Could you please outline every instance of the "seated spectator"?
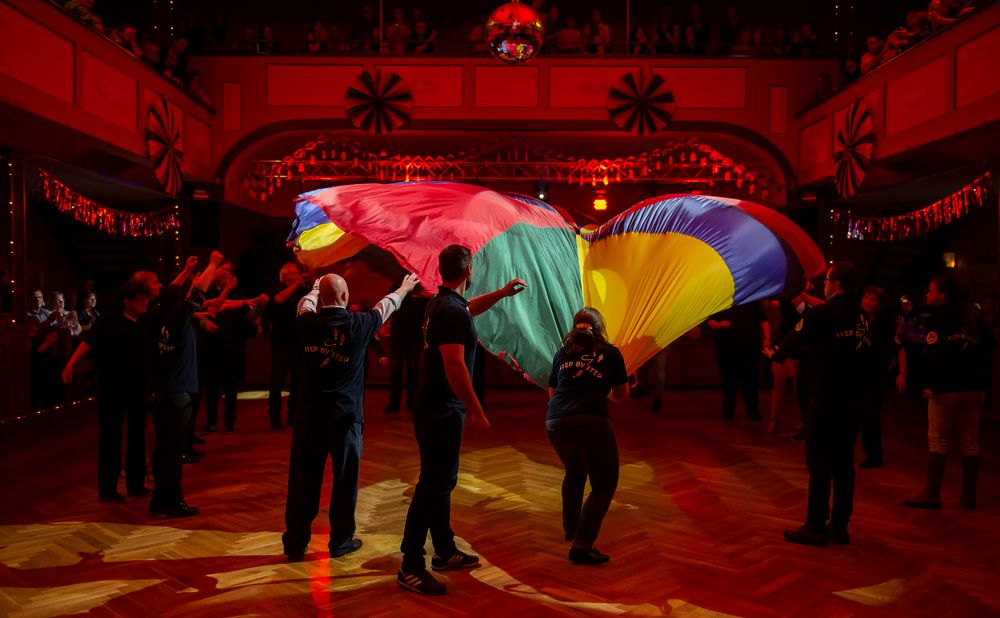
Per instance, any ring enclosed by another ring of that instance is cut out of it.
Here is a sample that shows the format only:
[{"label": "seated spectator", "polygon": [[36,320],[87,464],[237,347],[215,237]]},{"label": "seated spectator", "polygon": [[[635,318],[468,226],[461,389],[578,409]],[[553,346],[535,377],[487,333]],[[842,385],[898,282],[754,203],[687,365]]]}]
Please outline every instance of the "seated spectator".
[{"label": "seated spectator", "polygon": [[134,25],[130,23],[125,23],[120,30],[120,35],[121,41],[119,44],[135,57],[140,58],[143,56],[143,51],[137,40],[137,31]]},{"label": "seated spectator", "polygon": [[142,59],[149,64],[155,66],[159,66],[161,59],[161,49],[159,45],[152,40],[147,38],[142,44]]},{"label": "seated spectator", "polygon": [[210,98],[201,85],[200,80],[200,74],[194,70],[189,73],[188,89],[189,93],[207,106],[212,106]]},{"label": "seated spectator", "polygon": [[748,56],[752,55],[754,50],[752,42],[752,33],[748,28],[741,31],[737,40],[729,49],[729,54],[736,56]]},{"label": "seated spectator", "polygon": [[681,54],[690,55],[705,54],[705,49],[698,43],[696,32],[694,27],[687,24],[684,28],[681,42],[678,51]]},{"label": "seated spectator", "polygon": [[788,56],[791,52],[791,48],[787,32],[784,28],[779,28],[771,34],[770,54],[776,56]]},{"label": "seated spectator", "polygon": [[643,26],[637,26],[633,31],[630,44],[630,53],[637,55],[654,55],[656,52],[655,46],[646,34],[646,28]]},{"label": "seated spectator", "polygon": [[[733,51],[733,47],[739,43],[744,29],[738,15],[736,7],[732,6],[727,8],[726,19],[720,29],[720,42],[723,50],[736,56],[737,52]],[[738,55],[745,55],[741,53]]]},{"label": "seated spectator", "polygon": [[583,50],[583,34],[577,27],[576,20],[571,16],[566,19],[565,26],[554,34],[554,43],[555,52],[563,54],[581,53]]},{"label": "seated spectator", "polygon": [[372,4],[366,3],[362,5],[359,14],[352,23],[349,33],[349,43],[350,49],[366,53],[378,53],[379,29],[379,25],[374,16],[374,10]]},{"label": "seated spectator", "polygon": [[686,35],[683,39],[680,46],[688,48],[681,50],[681,53],[688,53],[703,54],[707,53],[711,35],[711,25],[703,19],[700,3],[692,3],[689,10],[689,19],[686,27],[691,27],[693,34],[693,46]]},{"label": "seated spectator", "polygon": [[231,48],[228,43],[229,39],[228,22],[224,13],[217,13],[214,18],[207,45],[211,51],[221,51]]},{"label": "seated spectator", "polygon": [[930,33],[927,21],[927,12],[911,10],[907,12],[905,26],[892,32],[887,38],[887,44],[899,53],[921,41]]},{"label": "seated spectator", "polygon": [[[543,50],[549,54],[555,51],[554,47],[555,33],[562,28],[563,23],[560,19],[558,6],[553,5],[543,17],[543,35],[545,39]],[[483,18],[481,23],[485,24],[487,18]]]},{"label": "seated spectator", "polygon": [[[467,39],[471,49],[474,53],[482,53],[488,51],[488,45],[486,41],[484,32],[485,28],[485,24],[488,18],[488,15],[481,15],[469,31]],[[544,31],[546,35],[549,33]]]},{"label": "seated spectator", "polygon": [[932,29],[937,30],[947,26],[955,22],[956,20],[974,9],[971,5],[971,0],[931,0],[927,9],[927,18]]},{"label": "seated spectator", "polygon": [[67,13],[84,23],[92,27],[100,32],[104,31],[100,16],[93,10],[94,0],[69,0],[63,6]]},{"label": "seated spectator", "polygon": [[655,32],[655,44],[657,53],[662,54],[666,54],[677,53],[678,48],[681,38],[681,32],[680,25],[674,20],[672,7],[667,5],[661,8],[659,19],[657,21]]},{"label": "seated spectator", "polygon": [[402,8],[396,7],[393,12],[393,23],[386,27],[385,39],[387,40],[389,52],[393,54],[401,54],[405,53],[407,43],[411,36],[411,31],[405,20],[405,13]]},{"label": "seated spectator", "polygon": [[823,72],[817,77],[816,88],[812,96],[807,104],[807,107],[815,106],[829,98],[834,92],[831,85],[831,74]]},{"label": "seated spectator", "polygon": [[861,73],[858,63],[854,58],[847,58],[844,62],[840,82],[841,86],[849,83],[860,77]]},{"label": "seated spectator", "polygon": [[307,33],[306,51],[311,54],[315,54],[324,53],[330,51],[330,39],[329,34],[322,24],[321,20],[317,19],[311,22],[311,25]]},{"label": "seated spectator", "polygon": [[233,42],[232,51],[239,53],[256,53],[259,39],[257,28],[251,25],[244,26],[241,38]]},{"label": "seated spectator", "polygon": [[163,55],[159,66],[160,70],[183,83],[188,79],[188,61],[186,53],[188,43],[187,39],[182,36],[174,39]]},{"label": "seated spectator", "polygon": [[587,41],[588,52],[593,53],[605,53],[606,47],[610,45],[611,35],[609,26],[603,22],[601,11],[595,8],[592,13],[591,20],[585,27],[583,31],[584,40]]},{"label": "seated spectator", "polygon": [[261,30],[261,37],[256,46],[256,52],[259,54],[272,54],[280,52],[280,43],[274,39],[273,30],[270,25],[264,25]]},{"label": "seated spectator", "polygon": [[411,41],[409,43],[406,50],[411,53],[434,53],[437,36],[437,32],[429,27],[427,20],[423,17],[414,21]]},{"label": "seated spectator", "polygon": [[819,54],[819,41],[811,24],[806,23],[802,25],[796,46],[793,50],[793,55],[804,57],[817,57]]},{"label": "seated spectator", "polygon": [[895,55],[895,51],[886,45],[885,42],[878,37],[873,35],[868,37],[866,44],[867,51],[862,55],[861,62],[861,73],[868,73],[883,62],[891,58]]},{"label": "seated spectator", "polygon": [[765,42],[763,31],[759,28],[755,28],[752,35],[751,44],[752,48],[751,55],[756,56],[767,56],[770,52],[770,45]]}]

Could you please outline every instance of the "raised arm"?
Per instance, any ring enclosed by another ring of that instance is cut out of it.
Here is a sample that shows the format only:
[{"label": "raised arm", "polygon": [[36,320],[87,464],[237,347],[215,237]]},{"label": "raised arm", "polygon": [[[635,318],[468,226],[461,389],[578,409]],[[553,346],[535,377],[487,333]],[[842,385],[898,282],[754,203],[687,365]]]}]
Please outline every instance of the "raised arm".
[{"label": "raised arm", "polygon": [[527,286],[526,282],[519,278],[511,280],[501,288],[494,291],[476,297],[470,300],[468,309],[473,316],[478,316],[491,308],[502,299],[508,297],[513,296],[523,291]]}]

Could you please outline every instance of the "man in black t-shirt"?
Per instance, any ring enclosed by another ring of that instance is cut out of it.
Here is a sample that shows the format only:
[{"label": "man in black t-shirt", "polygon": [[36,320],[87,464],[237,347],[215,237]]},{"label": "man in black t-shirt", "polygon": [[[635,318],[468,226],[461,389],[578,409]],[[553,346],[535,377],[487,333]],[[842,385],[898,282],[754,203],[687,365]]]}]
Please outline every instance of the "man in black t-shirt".
[{"label": "man in black t-shirt", "polygon": [[288,423],[292,425],[299,398],[300,383],[296,360],[299,355],[298,336],[296,330],[296,310],[299,302],[311,288],[297,263],[289,262],[281,268],[279,276],[281,288],[274,291],[267,305],[264,316],[271,328],[272,367],[268,409],[271,428],[277,430],[284,429],[281,418],[282,394],[286,378],[290,373],[290,386],[287,415]]},{"label": "man in black t-shirt", "polygon": [[354,538],[356,505],[363,424],[363,367],[368,345],[382,324],[399,306],[402,300],[419,282],[415,275],[407,275],[399,289],[383,298],[372,310],[364,312],[348,312],[349,288],[340,275],[330,274],[319,279],[315,288],[299,302],[299,340],[302,347],[302,401],[294,423],[285,514],[286,530],[282,537],[285,555],[292,561],[301,560],[307,551],[311,535],[311,524],[317,514],[327,458],[332,457],[333,481],[329,510],[330,524],[329,552],[333,558],[359,550],[363,541]]},{"label": "man in black t-shirt", "polygon": [[840,544],[849,544],[848,523],[852,513],[855,475],[854,452],[864,413],[863,395],[871,365],[872,346],[870,329],[856,296],[861,277],[855,266],[848,262],[839,262],[831,266],[826,275],[824,291],[827,302],[809,311],[773,353],[773,361],[781,362],[808,349],[807,373],[799,377],[808,381],[811,398],[804,427],[806,465],[809,475],[807,515],[805,524],[796,530],[786,530],[783,535],[788,542],[824,547],[830,541]]},{"label": "man in black t-shirt", "polygon": [[122,429],[127,417],[128,433],[126,457],[126,489],[129,496],[148,496],[150,491],[144,486],[146,470],[145,431],[146,427],[143,361],[146,354],[146,327],[141,321],[148,308],[151,292],[143,283],[129,282],[121,290],[121,310],[101,319],[87,333],[62,372],[63,383],[70,384],[76,363],[89,353],[93,357],[98,377],[99,454],[98,463],[98,485],[100,502],[124,503],[125,497],[117,491],[122,459]]},{"label": "man in black t-shirt", "polygon": [[513,279],[500,289],[467,301],[463,296],[473,276],[471,250],[459,245],[450,245],[439,254],[439,268],[443,282],[427,310],[424,327],[425,344],[416,399],[413,411],[414,429],[420,453],[421,471],[407,515],[402,543],[403,563],[397,575],[398,586],[423,594],[441,595],[447,589],[425,569],[424,546],[428,530],[432,537],[435,552],[431,566],[436,570],[472,567],[479,563],[478,557],[457,550],[450,524],[450,494],[456,485],[462,435],[467,412],[474,428],[489,430],[489,423],[474,392],[471,379],[478,336],[472,318],[486,311],[503,298],[516,295],[527,287],[522,279]]},{"label": "man in black t-shirt", "polygon": [[221,253],[213,251],[207,268],[197,277],[189,291],[175,284],[164,286],[160,292],[161,309],[157,328],[157,403],[154,408],[153,417],[156,440],[153,462],[155,485],[148,511],[152,514],[168,517],[189,517],[199,514],[198,509],[185,504],[181,490],[182,454],[192,413],[192,395],[199,391],[197,347],[194,316],[205,300],[205,293],[214,278],[216,268],[224,261]]}]

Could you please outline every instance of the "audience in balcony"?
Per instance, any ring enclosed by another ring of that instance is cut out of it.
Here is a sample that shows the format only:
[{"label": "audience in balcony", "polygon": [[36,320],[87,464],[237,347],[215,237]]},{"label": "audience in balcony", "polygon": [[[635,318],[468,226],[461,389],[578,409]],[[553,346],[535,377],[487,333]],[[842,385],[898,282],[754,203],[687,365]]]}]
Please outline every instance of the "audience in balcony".
[{"label": "audience in balcony", "polygon": [[730,55],[737,56],[750,56],[754,55],[755,49],[753,42],[753,35],[749,29],[743,29],[740,33],[736,41],[730,46],[729,51]]},{"label": "audience in balcony", "polygon": [[435,53],[436,47],[437,31],[430,27],[426,18],[421,17],[413,22],[412,36],[407,46],[408,53]]},{"label": "audience in balcony", "polygon": [[909,10],[906,16],[906,24],[902,27],[892,32],[887,39],[887,43],[891,48],[895,49],[897,53],[901,52],[922,40],[931,33],[927,21],[927,13],[923,11]]},{"label": "audience in balcony", "polygon": [[600,10],[596,9],[592,11],[590,22],[586,24],[583,30],[583,35],[587,47],[587,51],[591,53],[598,53],[602,54],[607,52],[607,47],[611,41],[611,31],[609,26],[604,21]]},{"label": "audience in balcony", "polygon": [[843,86],[860,77],[861,73],[858,61],[851,57],[844,59],[843,66],[841,73],[840,85]]},{"label": "audience in balcony", "polygon": [[947,26],[951,24],[974,9],[972,0],[931,0],[928,5],[927,16],[932,29],[937,30]]},{"label": "audience in balcony", "polygon": [[362,5],[359,13],[352,23],[349,32],[349,46],[351,50],[366,53],[378,53],[380,37],[378,20],[375,18],[373,5],[367,3]]},{"label": "audience in balcony", "polygon": [[82,295],[78,305],[77,316],[77,320],[80,327],[80,332],[85,332],[91,329],[101,315],[97,309],[97,298],[96,294],[93,290],[89,290]]},{"label": "audience in balcony", "polygon": [[412,31],[405,18],[405,13],[402,8],[396,7],[393,11],[393,22],[385,27],[385,39],[388,43],[388,52],[392,54],[401,54],[405,53],[407,43],[410,39]]},{"label": "audience in balcony", "polygon": [[658,54],[668,54],[677,53],[681,38],[680,24],[674,19],[672,6],[667,5],[661,8],[659,16],[656,22],[656,26],[653,30],[655,47]]},{"label": "audience in balcony", "polygon": [[745,29],[739,17],[736,7],[731,6],[727,8],[725,21],[720,28],[720,40],[721,48],[725,51],[731,50],[739,41]]},{"label": "audience in balcony", "polygon": [[562,28],[555,32],[552,36],[553,46],[555,53],[564,54],[581,53],[584,48],[584,41],[583,34],[577,26],[575,18],[571,16],[566,19]]},{"label": "audience in balcony", "polygon": [[896,55],[896,51],[887,45],[885,41],[875,35],[867,37],[866,46],[866,52],[862,55],[860,66],[862,73],[868,73],[880,64]]},{"label": "audience in balcony", "polygon": [[697,38],[697,34],[694,27],[689,24],[684,27],[681,42],[678,49],[679,54],[691,55],[706,54],[705,48],[700,45]]},{"label": "audience in balcony", "polygon": [[645,27],[641,25],[636,27],[633,31],[630,43],[630,53],[634,55],[653,55],[657,52],[654,44],[647,35]]},{"label": "audience in balcony", "polygon": [[791,54],[791,46],[787,31],[783,28],[779,28],[771,34],[770,45],[770,54],[774,56],[787,56]]},{"label": "audience in balcony", "polygon": [[711,26],[703,17],[700,4],[696,3],[692,3],[689,10],[689,15],[685,30],[688,28],[692,29],[693,36],[689,38],[686,34],[681,44],[687,51],[682,50],[682,53],[692,53],[703,54],[707,53],[711,37]]},{"label": "audience in balcony", "polygon": [[793,55],[801,57],[808,57],[812,58],[820,55],[821,46],[818,38],[814,31],[812,24],[807,23],[802,25],[796,39],[793,43],[792,50]]},{"label": "audience in balcony", "polygon": [[330,50],[330,37],[328,32],[319,19],[314,19],[307,31],[305,51],[310,54],[317,54],[324,53]]},{"label": "audience in balcony", "polygon": [[812,107],[810,106],[816,105],[830,97],[835,91],[832,86],[830,74],[824,72],[817,77],[816,88],[807,106]]},{"label": "audience in balcony", "polygon": [[188,60],[187,56],[188,40],[183,36],[179,36],[172,41],[163,54],[158,67],[166,76],[172,79],[182,86],[187,83],[188,75]]}]

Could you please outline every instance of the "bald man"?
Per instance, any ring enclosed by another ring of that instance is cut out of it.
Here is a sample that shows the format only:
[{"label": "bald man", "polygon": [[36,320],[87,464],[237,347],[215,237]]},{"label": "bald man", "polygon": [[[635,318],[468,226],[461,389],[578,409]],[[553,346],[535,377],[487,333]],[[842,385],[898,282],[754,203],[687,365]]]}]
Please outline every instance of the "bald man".
[{"label": "bald man", "polygon": [[354,538],[356,506],[363,423],[363,363],[367,347],[381,326],[420,281],[414,274],[407,275],[398,289],[384,297],[372,310],[364,312],[347,312],[350,296],[346,281],[338,275],[328,274],[317,280],[312,291],[298,303],[298,330],[301,347],[301,400],[294,422],[285,515],[286,530],[282,538],[285,554],[291,562],[301,560],[307,552],[311,534],[311,524],[317,514],[327,457],[332,458],[333,482],[329,511],[330,525],[329,553],[333,559],[357,551],[363,542]]}]

